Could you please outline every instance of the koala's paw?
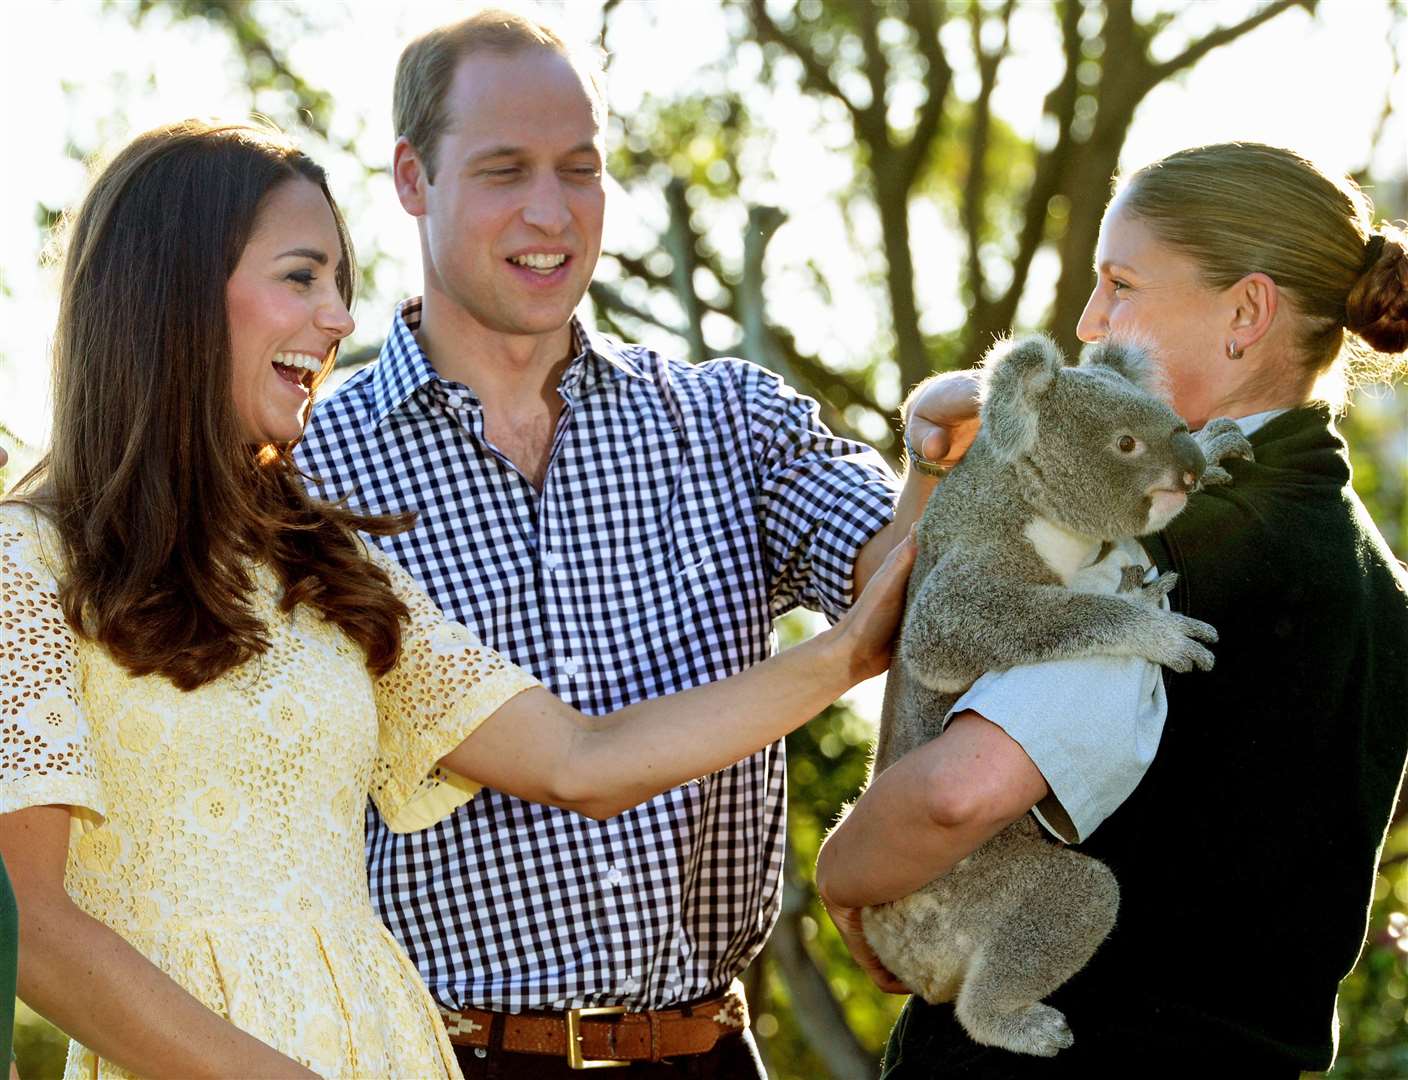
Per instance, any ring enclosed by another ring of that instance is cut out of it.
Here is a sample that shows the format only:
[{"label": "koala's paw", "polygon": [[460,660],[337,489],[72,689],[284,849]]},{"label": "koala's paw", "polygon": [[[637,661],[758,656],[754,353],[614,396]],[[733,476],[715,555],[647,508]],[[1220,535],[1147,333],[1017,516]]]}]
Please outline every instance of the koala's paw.
[{"label": "koala's paw", "polygon": [[1141,588],[1146,568],[1136,564],[1125,566],[1121,572],[1121,577],[1116,592],[1120,594],[1127,594],[1135,592]]},{"label": "koala's paw", "polygon": [[1232,482],[1232,477],[1230,473],[1219,465],[1208,465],[1194,490],[1201,490],[1209,487],[1227,484]]},{"label": "koala's paw", "polygon": [[1214,643],[1219,639],[1215,628],[1204,622],[1174,613],[1163,613],[1161,639],[1158,650],[1160,654],[1149,658],[1176,672],[1187,673],[1195,667],[1203,671],[1210,671],[1214,664],[1214,656],[1202,643]]},{"label": "koala's paw", "polygon": [[1224,417],[1211,420],[1194,436],[1207,462],[1207,467],[1199,485],[1204,486],[1230,482],[1231,476],[1219,465],[1224,459],[1231,458],[1254,459],[1252,448],[1234,420]]},{"label": "koala's paw", "polygon": [[1064,1014],[1055,1008],[1037,1002],[1027,1011],[1023,1032],[1024,1040],[1029,1046],[1023,1052],[1045,1057],[1053,1056],[1063,1049],[1073,1045],[1074,1039]]},{"label": "koala's paw", "polygon": [[1139,598],[1157,607],[1165,597],[1171,593],[1178,580],[1178,576],[1176,572],[1169,571],[1162,574],[1154,581],[1147,584],[1141,584],[1139,588]]},{"label": "koala's paw", "polygon": [[1064,1014],[1051,1006],[1039,1002],[1011,1014],[994,1018],[981,1032],[969,1031],[976,1042],[1002,1048],[1012,1052],[1052,1058],[1061,1050],[1073,1046],[1074,1038]]}]

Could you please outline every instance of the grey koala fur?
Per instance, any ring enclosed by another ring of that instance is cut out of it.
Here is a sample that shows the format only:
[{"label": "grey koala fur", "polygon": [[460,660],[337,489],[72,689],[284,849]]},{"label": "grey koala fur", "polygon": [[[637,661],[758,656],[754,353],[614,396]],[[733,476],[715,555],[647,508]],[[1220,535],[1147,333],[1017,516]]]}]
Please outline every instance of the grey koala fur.
[{"label": "grey koala fur", "polygon": [[[932,496],[916,531],[919,549],[909,585],[907,609],[887,683],[874,775],[939,733],[949,709],[980,674],[1022,663],[1095,654],[1138,655],[1181,672],[1211,668],[1215,628],[1159,606],[1177,578],[1171,572],[1146,585],[1142,573],[1125,573],[1120,594],[1081,594],[1066,587],[1076,570],[1103,557],[1108,543],[1157,531],[1181,510],[1191,489],[1231,479],[1217,463],[1226,456],[1250,456],[1250,448],[1232,420],[1212,420],[1195,439],[1171,408],[1152,394],[1153,373],[1146,355],[1129,344],[1101,344],[1087,349],[1079,366],[1068,366],[1053,341],[1037,336],[997,344],[985,358],[981,431],[966,455]],[[941,877],[900,901],[864,909],[865,937],[886,967],[928,1002],[955,1001],[957,1019],[976,1042],[1049,1057],[1074,1041],[1064,1015],[1041,1000],[1083,967],[1113,926],[1120,897],[1115,877],[1102,863],[1048,841],[1027,814]]]}]

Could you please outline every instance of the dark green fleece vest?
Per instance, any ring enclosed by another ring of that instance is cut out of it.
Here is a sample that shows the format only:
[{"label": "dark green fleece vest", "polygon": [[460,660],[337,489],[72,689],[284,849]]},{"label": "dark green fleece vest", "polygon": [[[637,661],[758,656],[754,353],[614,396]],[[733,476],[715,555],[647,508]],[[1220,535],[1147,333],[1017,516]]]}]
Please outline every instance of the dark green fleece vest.
[{"label": "dark green fleece vest", "polygon": [[1049,1061],[973,1047],[953,1021],[951,1009],[911,1004],[892,1037],[887,1077],[1286,1076],[1331,1065],[1337,985],[1352,968],[1363,940],[1377,860],[1408,755],[1408,574],[1390,553],[1352,489],[1346,448],[1324,408],[1307,407],[1282,414],[1251,436],[1257,461],[1228,463],[1234,483],[1198,494],[1167,530],[1144,543],[1160,568],[1180,573],[1173,609],[1214,624],[1220,634],[1212,673],[1165,674],[1170,712],[1157,757],[1135,793],[1080,848],[1113,868],[1123,894],[1116,928],[1086,968],[1049,999],[1070,1021],[1076,1044]]}]

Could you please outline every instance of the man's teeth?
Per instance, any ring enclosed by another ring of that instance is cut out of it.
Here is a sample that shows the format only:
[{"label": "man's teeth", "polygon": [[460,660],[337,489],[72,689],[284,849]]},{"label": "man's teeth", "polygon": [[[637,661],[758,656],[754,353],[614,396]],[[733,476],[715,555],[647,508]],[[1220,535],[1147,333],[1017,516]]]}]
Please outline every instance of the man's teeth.
[{"label": "man's teeth", "polygon": [[322,370],[324,359],[306,354],[290,352],[279,352],[274,357],[273,362],[280,365],[303,370],[316,374]]},{"label": "man's teeth", "polygon": [[544,254],[535,253],[512,257],[509,261],[521,266],[537,270],[548,270],[555,269],[566,261],[566,255],[560,254]]}]

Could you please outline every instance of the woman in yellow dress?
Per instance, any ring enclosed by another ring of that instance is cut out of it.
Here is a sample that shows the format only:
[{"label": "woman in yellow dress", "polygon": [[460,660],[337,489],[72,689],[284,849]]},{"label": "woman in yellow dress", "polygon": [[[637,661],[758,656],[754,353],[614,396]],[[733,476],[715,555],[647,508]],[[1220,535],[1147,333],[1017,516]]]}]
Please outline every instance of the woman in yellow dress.
[{"label": "woman in yellow dress", "polygon": [[372,912],[365,879],[361,820],[369,793],[393,829],[422,829],[471,797],[481,784],[603,818],[745,756],[794,728],[855,683],[884,669],[913,549],[900,546],[838,626],[735,678],[588,721],[443,615],[394,562],[356,536],[404,528],[404,518],[367,518],[308,498],[290,458],[314,390],[350,329],[352,257],[321,170],[281,138],[259,129],[188,122],[138,137],[99,177],[73,223],[55,343],[55,418],[51,453],[0,509],[0,844],[23,910],[20,995],[73,1036],[67,1076],[459,1076],[453,1053],[417,972]]}]

